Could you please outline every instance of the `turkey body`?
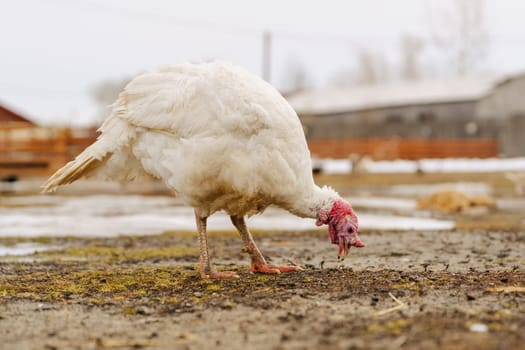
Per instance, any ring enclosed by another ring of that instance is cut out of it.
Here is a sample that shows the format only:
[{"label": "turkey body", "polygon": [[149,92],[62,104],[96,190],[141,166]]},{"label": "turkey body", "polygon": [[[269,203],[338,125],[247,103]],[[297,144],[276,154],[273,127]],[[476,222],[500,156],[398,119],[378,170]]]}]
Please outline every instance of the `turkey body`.
[{"label": "turkey body", "polygon": [[329,225],[329,236],[333,243],[339,245],[339,255],[347,256],[350,246],[364,247],[357,235],[357,219],[350,205],[329,187],[317,187],[313,180],[311,159],[301,124],[295,112],[280,94],[269,84],[251,73],[226,63],[215,62],[200,64],[181,64],[138,76],[127,85],[114,104],[111,114],[100,128],[101,136],[73,160],[53,174],[43,186],[46,192],[81,178],[93,178],[124,182],[139,179],[148,174],[160,179],[188,205],[194,208],[200,248],[200,273],[203,278],[238,277],[234,272],[218,272],[211,264],[206,231],[207,217],[220,210],[226,211],[239,232],[252,261],[250,272],[277,273],[300,270],[298,266],[281,266],[269,265],[256,246],[244,220],[245,216],[261,212],[270,205],[281,207],[298,216],[318,219],[316,225]]},{"label": "turkey body", "polygon": [[[113,106],[113,112],[100,129],[102,133],[98,141],[84,152],[92,158],[82,177],[108,180],[127,181],[140,178],[145,172],[163,180],[186,204],[199,209],[206,217],[221,209],[232,215],[255,214],[273,204],[293,211],[299,198],[314,189],[310,156],[300,122],[295,112],[278,92],[269,84],[252,74],[230,64],[215,62],[202,64],[181,64],[138,76],[128,84]],[[47,185],[47,190],[56,185],[52,178]]]},{"label": "turkey body", "polygon": [[[123,97],[141,95],[144,86],[150,86],[149,80],[162,81],[145,101],[137,101],[130,109],[137,112],[130,117],[130,122],[146,129],[139,134],[131,150],[147,172],[164,180],[188,205],[200,208],[204,214],[210,215],[221,208],[231,215],[255,214],[271,204],[287,207],[294,195],[312,187],[311,162],[302,127],[296,114],[280,94],[271,86],[257,77],[233,66],[217,63],[204,65],[183,66],[140,77],[129,85]],[[147,118],[149,101],[153,98],[161,104],[157,119],[152,121]]]}]

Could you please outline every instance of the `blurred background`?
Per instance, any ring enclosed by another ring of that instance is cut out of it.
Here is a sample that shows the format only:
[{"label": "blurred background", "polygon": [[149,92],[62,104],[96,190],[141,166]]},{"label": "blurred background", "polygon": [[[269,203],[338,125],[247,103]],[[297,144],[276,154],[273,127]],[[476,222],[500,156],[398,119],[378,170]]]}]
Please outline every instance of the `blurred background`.
[{"label": "blurred background", "polygon": [[[53,195],[39,195],[43,180],[97,139],[97,128],[108,114],[110,105],[129,80],[142,72],[182,62],[230,61],[249,70],[275,85],[299,114],[312,155],[315,180],[319,185],[330,185],[351,202],[359,215],[360,229],[365,232],[425,232],[467,230],[524,232],[525,223],[525,50],[524,1],[508,0],[413,0],[325,1],[274,0],[258,1],[88,0],[21,0],[0,2],[0,256],[30,255],[39,250],[62,249],[65,242],[53,240],[44,245],[35,237],[149,235],[176,231],[195,232],[193,213],[161,183],[153,180],[127,184],[81,181],[62,188]],[[313,220],[299,218],[273,208],[248,220],[253,230],[302,231],[315,228]],[[209,230],[233,230],[227,214],[219,213],[209,220]],[[318,258],[337,264],[333,256],[322,254]],[[332,254],[328,241],[323,249]],[[377,252],[386,249],[379,243]]]},{"label": "blurred background", "polygon": [[[364,168],[375,161],[411,160],[410,171],[423,171],[435,165],[421,161],[427,159],[506,158],[525,157],[525,98],[525,28],[522,24],[525,3],[511,0],[450,0],[292,1],[177,1],[83,0],[74,2],[62,0],[3,1],[0,5],[0,41],[2,45],[0,60],[0,174],[4,183],[11,183],[27,176],[47,176],[97,138],[96,129],[108,113],[108,107],[129,80],[142,72],[181,62],[230,61],[260,75],[279,89],[300,115],[314,161],[314,171],[348,172]],[[507,169],[523,171],[521,164]],[[488,168],[504,170],[499,164]],[[329,163],[326,159],[341,160]]]},{"label": "blurred background", "polygon": [[522,24],[525,3],[518,1],[479,0],[323,1],[194,1],[190,2],[159,0],[148,1],[100,0],[65,1],[59,0],[19,0],[0,3],[0,38],[2,45],[0,64],[0,170],[4,176],[28,173],[47,175],[96,138],[96,128],[108,113],[108,107],[131,78],[144,71],[179,62],[200,62],[218,59],[241,65],[272,83],[285,95],[301,117],[312,153],[317,158],[361,158],[365,155],[375,159],[419,159],[423,158],[524,156],[525,142],[521,135],[525,128],[525,101],[521,97],[525,89],[525,28]]}]

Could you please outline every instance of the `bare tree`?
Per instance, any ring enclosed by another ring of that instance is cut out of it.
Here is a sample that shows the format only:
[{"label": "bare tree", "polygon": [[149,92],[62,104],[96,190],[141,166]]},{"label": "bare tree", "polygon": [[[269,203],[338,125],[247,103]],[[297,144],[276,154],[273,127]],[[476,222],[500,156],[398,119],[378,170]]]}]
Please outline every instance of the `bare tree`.
[{"label": "bare tree", "polygon": [[420,79],[421,75],[419,63],[419,56],[423,47],[423,43],[422,39],[417,37],[410,34],[404,34],[401,38],[401,47],[402,59],[400,73],[402,79],[407,80],[415,80]]},{"label": "bare tree", "polygon": [[355,70],[356,69],[348,68],[344,68],[339,70],[334,74],[334,75],[331,80],[331,84],[334,86],[339,87],[345,87],[350,85],[354,85],[354,79],[356,75]]},{"label": "bare tree", "polygon": [[453,0],[448,8],[441,8],[436,19],[432,14],[432,9],[429,11],[432,40],[436,47],[450,57],[451,62],[456,74],[463,75],[469,73],[474,70],[479,63],[485,58],[488,52],[489,42],[489,37],[485,22],[485,4],[484,0]]},{"label": "bare tree", "polygon": [[357,69],[355,79],[355,83],[360,84],[373,84],[383,82],[388,79],[388,70],[387,63],[384,56],[381,52],[367,49],[362,49],[358,52],[357,65]]},{"label": "bare tree", "polygon": [[365,48],[360,48],[357,52],[357,61],[355,67],[349,67],[345,69],[338,70],[331,80],[331,82],[334,86],[343,87],[347,86],[383,83],[389,79],[389,68],[386,60],[384,56],[381,52]]},{"label": "bare tree", "polygon": [[283,88],[287,91],[299,91],[307,88],[312,85],[312,80],[303,64],[296,59],[289,59],[284,67],[286,72],[283,79]]},{"label": "bare tree", "polygon": [[110,105],[117,99],[119,94],[130,80],[130,78],[126,78],[119,80],[105,80],[95,85],[91,91],[92,98],[94,99],[97,104],[99,110],[98,115],[98,119],[102,120],[106,117],[110,110]]}]

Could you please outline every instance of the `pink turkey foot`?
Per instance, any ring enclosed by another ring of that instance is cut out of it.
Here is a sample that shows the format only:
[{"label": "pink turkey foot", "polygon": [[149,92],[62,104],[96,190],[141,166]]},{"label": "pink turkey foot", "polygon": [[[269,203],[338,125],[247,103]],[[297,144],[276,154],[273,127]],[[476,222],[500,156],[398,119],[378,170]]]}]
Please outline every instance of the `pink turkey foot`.
[{"label": "pink turkey foot", "polygon": [[300,267],[296,266],[281,266],[271,265],[264,263],[252,263],[250,268],[250,272],[252,273],[259,272],[257,273],[274,274],[279,274],[282,272],[286,272],[299,271],[304,270]]},{"label": "pink turkey foot", "polygon": [[219,272],[217,271],[213,271],[206,273],[202,273],[201,276],[202,278],[217,279],[240,278],[239,277],[239,275],[234,272],[230,271]]}]

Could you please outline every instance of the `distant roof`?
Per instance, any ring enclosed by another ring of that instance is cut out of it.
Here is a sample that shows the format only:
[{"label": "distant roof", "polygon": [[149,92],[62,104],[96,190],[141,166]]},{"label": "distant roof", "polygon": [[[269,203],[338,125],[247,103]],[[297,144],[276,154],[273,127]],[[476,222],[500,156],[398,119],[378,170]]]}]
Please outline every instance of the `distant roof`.
[{"label": "distant roof", "polygon": [[34,122],[28,119],[8,108],[0,104],[0,122],[24,122],[34,124]]},{"label": "distant roof", "polygon": [[455,102],[472,101],[482,98],[491,92],[494,87],[509,80],[512,76],[492,75],[483,75],[485,76],[459,77],[454,78],[417,81],[407,81],[383,84],[341,87],[334,87],[322,89],[305,90],[287,96],[288,101],[298,114],[331,114],[378,108],[412,105],[417,104],[428,104],[444,102]]}]

